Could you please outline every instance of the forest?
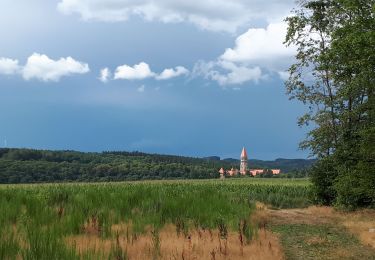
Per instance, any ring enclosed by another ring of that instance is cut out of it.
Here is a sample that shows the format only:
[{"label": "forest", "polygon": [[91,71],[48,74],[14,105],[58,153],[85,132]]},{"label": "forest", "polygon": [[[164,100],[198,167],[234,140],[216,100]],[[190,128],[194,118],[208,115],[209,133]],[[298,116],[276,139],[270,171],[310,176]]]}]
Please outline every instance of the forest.
[{"label": "forest", "polygon": [[[0,151],[0,183],[30,183],[53,182],[69,182],[73,181],[86,182],[113,181],[138,180],[184,179],[203,179],[218,178],[218,171],[222,166],[226,169],[233,167],[238,167],[239,163],[237,160],[213,160],[209,158],[197,158],[169,155],[150,154],[138,152],[122,152],[116,151],[112,152],[92,153],[88,153],[73,151],[58,151],[27,149],[3,148]],[[249,160],[249,166],[252,168],[259,168],[268,169],[272,167],[277,168],[281,168],[284,173],[288,173],[300,177],[306,176],[298,173],[310,167],[314,160],[296,160],[281,159],[274,161],[265,161],[257,160],[256,164]]]}]

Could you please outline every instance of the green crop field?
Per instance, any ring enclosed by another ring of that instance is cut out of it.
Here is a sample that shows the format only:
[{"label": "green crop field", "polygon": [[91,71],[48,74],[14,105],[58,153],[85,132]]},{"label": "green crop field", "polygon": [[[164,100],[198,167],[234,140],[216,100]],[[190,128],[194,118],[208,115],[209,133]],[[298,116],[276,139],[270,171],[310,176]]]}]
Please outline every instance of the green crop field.
[{"label": "green crop field", "polygon": [[[219,230],[224,237],[228,231],[237,230],[239,226],[245,240],[251,241],[257,232],[249,218],[255,210],[255,201],[260,201],[276,208],[304,207],[309,205],[309,184],[308,180],[256,179],[234,179],[230,180],[172,181],[157,181],[87,184],[41,184],[19,185],[0,185],[0,259],[11,259],[19,257],[26,259],[77,259],[100,257],[101,251],[79,252],[73,245],[69,246],[64,240],[68,237],[87,233],[87,226],[90,226],[98,237],[115,241],[118,234],[110,227],[122,223],[131,223],[131,229],[126,231],[124,235],[135,237],[151,229],[154,235],[167,224],[172,224],[176,226],[176,231],[186,235],[191,229]],[[119,255],[118,249],[114,244],[110,255]]]}]

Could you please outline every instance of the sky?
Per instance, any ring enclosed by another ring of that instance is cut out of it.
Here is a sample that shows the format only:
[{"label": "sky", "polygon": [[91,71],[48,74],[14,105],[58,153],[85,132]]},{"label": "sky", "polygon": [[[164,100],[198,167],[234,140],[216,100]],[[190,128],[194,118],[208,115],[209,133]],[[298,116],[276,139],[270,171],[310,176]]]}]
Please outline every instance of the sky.
[{"label": "sky", "polygon": [[246,147],[250,158],[270,160],[278,158],[306,158],[309,152],[298,150],[298,144],[305,136],[308,129],[297,127],[297,118],[307,110],[303,105],[288,99],[284,84],[287,68],[293,63],[295,51],[293,45],[287,48],[283,43],[287,27],[284,20],[295,6],[293,0],[231,0],[184,1],[180,0],[2,0],[0,11],[0,146],[63,150],[96,151],[120,150],[202,157],[206,156],[239,157],[242,147]]}]

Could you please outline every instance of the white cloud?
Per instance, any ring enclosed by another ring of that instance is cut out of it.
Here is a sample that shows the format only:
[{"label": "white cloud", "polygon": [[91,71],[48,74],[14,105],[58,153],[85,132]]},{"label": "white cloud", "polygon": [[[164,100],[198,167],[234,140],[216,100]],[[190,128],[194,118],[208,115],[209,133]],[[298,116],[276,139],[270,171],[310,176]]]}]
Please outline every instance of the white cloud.
[{"label": "white cloud", "polygon": [[146,86],[142,85],[138,87],[137,90],[137,91],[142,93],[143,92],[145,91],[145,87]]},{"label": "white cloud", "polygon": [[176,66],[174,70],[173,68],[165,69],[161,72],[163,73],[161,73],[155,77],[158,80],[164,80],[176,77],[183,75],[187,75],[189,74],[189,70],[188,70],[184,67],[180,66]]},{"label": "white cloud", "polygon": [[63,58],[58,59],[60,60],[52,60],[46,55],[39,54],[34,52],[27,60],[26,64],[22,70],[22,75],[25,80],[29,80],[34,78],[39,80],[46,81],[59,81],[61,77],[66,76],[73,74],[83,74],[89,72],[89,68],[88,64],[80,62],[75,60],[71,57]]},{"label": "white cloud", "polygon": [[219,85],[223,86],[232,85],[236,85],[241,84],[248,81],[258,82],[262,77],[262,70],[258,66],[250,67],[238,65],[236,63],[225,61],[220,60],[218,61],[214,61],[208,62],[200,61],[195,64],[193,71],[193,76],[203,76],[204,78],[212,80],[218,82]]},{"label": "white cloud", "polygon": [[100,81],[104,82],[104,83],[108,81],[111,76],[111,72],[110,72],[109,68],[104,68],[100,70],[100,75],[99,77]]},{"label": "white cloud", "polygon": [[156,76],[154,75],[156,74],[152,72],[148,64],[144,62],[140,62],[140,63],[135,65],[132,67],[125,64],[126,65],[119,66],[117,67],[114,75],[114,79],[119,79],[138,80]]},{"label": "white cloud", "polygon": [[272,21],[286,15],[295,5],[294,0],[270,0],[266,1],[262,0],[207,0],[203,1],[197,0],[159,0],[157,1],[151,0],[60,0],[57,7],[59,11],[65,14],[70,14],[77,13],[85,20],[94,20],[112,22],[126,21],[133,16],[137,16],[149,21],[158,21],[168,23],[188,22],[206,30],[218,31],[235,32],[239,27],[248,25],[251,21],[264,19],[262,20]]},{"label": "white cloud", "polygon": [[275,74],[284,80],[287,78],[287,72],[284,72],[292,61],[296,50],[294,46],[286,48],[283,43],[287,29],[287,25],[283,22],[269,24],[266,28],[251,28],[243,34],[237,37],[234,48],[227,48],[222,55],[218,57],[216,61],[205,62],[201,61],[195,64],[193,71],[193,75],[199,75],[212,80],[217,81],[221,86],[241,84],[248,81],[252,81],[256,82],[267,77],[267,73]]},{"label": "white cloud", "polygon": [[20,69],[20,67],[18,64],[18,60],[11,59],[2,57],[0,57],[0,74],[10,75],[18,73]]},{"label": "white cloud", "polygon": [[226,61],[237,62],[249,64],[259,64],[263,66],[272,67],[278,66],[286,60],[284,59],[290,59],[295,54],[295,48],[291,47],[287,47],[283,44],[287,31],[287,24],[283,21],[278,23],[271,23],[265,28],[251,28],[246,32],[238,37],[235,42],[235,47],[226,49],[220,58]]},{"label": "white cloud", "polygon": [[89,72],[89,68],[88,64],[80,62],[75,60],[71,57],[63,58],[58,59],[60,60],[52,60],[46,55],[35,53],[28,57],[26,64],[23,66],[19,65],[18,60],[11,59],[7,58],[0,58],[0,74],[5,74],[9,75],[16,74],[20,74],[25,80],[29,80],[34,78],[39,80],[46,81],[59,81],[61,77],[70,75],[75,74],[83,74]]},{"label": "white cloud", "polygon": [[226,74],[218,74],[217,73],[216,78],[212,78],[215,80],[221,85],[236,84],[241,84],[248,81],[252,81],[257,82],[261,79],[262,75],[262,73],[261,69],[257,66],[253,67],[239,66],[234,63],[230,62],[221,62],[220,65],[224,70],[230,71]]},{"label": "white cloud", "polygon": [[134,66],[130,66],[125,64],[116,68],[114,75],[114,79],[138,80],[149,78],[154,78],[158,80],[165,80],[184,75],[188,75],[189,71],[184,67],[180,66],[176,66],[175,68],[171,68],[165,69],[159,74],[153,72],[148,64],[144,62],[140,62],[139,64],[135,64]]}]

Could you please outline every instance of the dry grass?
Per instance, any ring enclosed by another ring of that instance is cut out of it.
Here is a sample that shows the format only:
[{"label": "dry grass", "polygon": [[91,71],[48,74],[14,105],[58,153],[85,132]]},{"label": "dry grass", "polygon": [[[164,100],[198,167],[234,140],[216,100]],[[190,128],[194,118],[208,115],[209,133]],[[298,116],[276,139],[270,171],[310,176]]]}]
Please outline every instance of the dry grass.
[{"label": "dry grass", "polygon": [[[337,226],[344,226],[364,244],[375,248],[375,232],[368,231],[375,227],[375,210],[359,211],[352,213],[339,212],[330,207],[320,207],[314,206],[303,209],[291,209],[273,210],[261,203],[256,203],[257,210],[251,216],[251,222],[258,224],[258,237],[249,244],[244,243],[241,247],[239,232],[229,232],[226,240],[221,238],[218,230],[213,231],[198,229],[192,230],[187,234],[177,233],[174,225],[168,225],[159,231],[158,238],[160,244],[156,247],[150,227],[145,234],[136,236],[132,234],[132,224],[121,224],[113,225],[111,229],[113,234],[118,234],[118,238],[100,239],[96,219],[90,219],[86,224],[81,235],[67,238],[68,244],[75,245],[80,253],[91,252],[100,252],[107,257],[115,246],[127,254],[130,259],[154,259],[156,255],[163,259],[235,259],[284,259],[284,254],[277,236],[266,229],[268,225],[299,224],[318,226],[332,225]],[[331,242],[324,236],[311,234],[311,236],[306,236],[305,242],[307,246],[315,248],[325,247]],[[353,254],[353,249],[336,247],[334,253],[334,257],[350,258]],[[329,256],[333,252],[327,252]]]},{"label": "dry grass", "polygon": [[69,237],[67,239],[68,244],[76,246],[77,250],[82,253],[90,251],[103,252],[105,256],[109,254],[114,245],[118,245],[122,251],[126,252],[130,259],[154,259],[156,252],[163,259],[213,259],[217,260],[222,259],[275,259],[275,260],[284,258],[279,242],[278,237],[263,228],[259,230],[257,239],[248,244],[245,243],[241,246],[239,234],[235,232],[229,232],[227,239],[222,239],[217,230],[213,231],[199,229],[190,231],[187,236],[177,234],[176,227],[172,225],[168,225],[161,229],[159,233],[160,248],[156,249],[153,237],[150,231],[136,237],[129,234],[130,226],[125,224],[121,224],[112,226],[112,230],[118,234],[118,239],[102,239],[92,233]]},{"label": "dry grass", "polygon": [[375,229],[375,210],[363,210],[352,213],[341,214],[342,223],[348,230],[354,234],[359,238],[361,242],[374,248],[375,248],[375,232],[369,231]]},{"label": "dry grass", "polygon": [[375,232],[371,232],[369,231],[370,229],[375,227],[375,221],[366,222],[360,221],[357,222],[353,221],[347,221],[343,222],[344,226],[348,228],[352,233],[358,236],[361,241],[361,242],[374,248],[375,248]]},{"label": "dry grass", "polygon": [[299,224],[311,224],[311,225],[332,223],[333,219],[337,218],[337,215],[334,210],[330,207],[322,207],[313,206],[303,209],[295,209],[273,210],[267,210],[270,219],[272,219],[272,222],[276,224],[290,223]]}]

